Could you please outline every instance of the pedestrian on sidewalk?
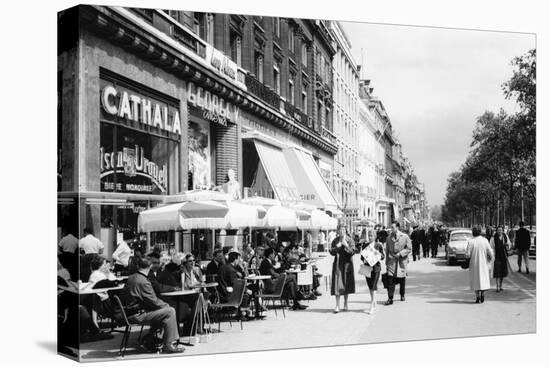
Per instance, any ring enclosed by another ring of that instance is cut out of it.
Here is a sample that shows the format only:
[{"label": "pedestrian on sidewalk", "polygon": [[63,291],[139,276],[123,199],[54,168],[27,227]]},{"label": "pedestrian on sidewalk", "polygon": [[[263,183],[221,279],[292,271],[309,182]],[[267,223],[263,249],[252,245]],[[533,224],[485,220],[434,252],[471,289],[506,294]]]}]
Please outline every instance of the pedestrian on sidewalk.
[{"label": "pedestrian on sidewalk", "polygon": [[400,291],[401,301],[405,301],[405,282],[407,273],[408,259],[412,247],[410,237],[399,230],[400,225],[398,221],[394,221],[391,226],[391,232],[386,241],[386,258],[388,299],[385,303],[385,305],[392,305],[396,283],[399,283],[400,287]]},{"label": "pedestrian on sidewalk", "polygon": [[344,311],[348,311],[348,295],[355,293],[355,289],[354,268],[352,258],[354,254],[358,252],[352,239],[346,232],[346,227],[341,223],[338,228],[338,236],[332,241],[329,253],[334,256],[334,260],[332,270],[331,295],[335,295],[336,303],[334,313],[338,313],[340,310],[340,297],[344,295]]},{"label": "pedestrian on sidewalk", "polygon": [[438,249],[441,239],[441,234],[436,224],[435,223],[432,230],[432,227],[430,238],[431,251],[431,255],[432,259],[437,257]]},{"label": "pedestrian on sidewalk", "polygon": [[416,261],[417,257],[420,261],[420,248],[425,240],[425,233],[421,226],[415,225],[410,237],[412,242],[412,247],[413,261]]},{"label": "pedestrian on sidewalk", "polygon": [[424,258],[428,258],[429,256],[429,234],[422,224],[421,229],[421,231],[423,234],[421,242],[422,249]]},{"label": "pedestrian on sidewalk", "polygon": [[516,233],[515,238],[515,246],[517,250],[518,272],[522,273],[521,272],[522,259],[524,261],[526,271],[526,274],[529,274],[529,265],[528,261],[529,255],[529,249],[531,241],[531,237],[530,233],[528,229],[524,228],[524,222],[520,220],[519,224],[519,228]]},{"label": "pedestrian on sidewalk", "polygon": [[476,303],[484,303],[484,292],[490,288],[490,265],[494,258],[493,252],[489,243],[485,237],[481,235],[481,229],[475,225],[472,230],[473,238],[468,242],[467,249],[467,255],[470,261],[469,266],[470,287],[473,292],[474,290],[476,297]]},{"label": "pedestrian on sidewalk", "polygon": [[503,279],[508,275],[508,250],[510,249],[511,245],[510,239],[508,237],[503,231],[503,227],[498,225],[497,229],[496,234],[491,238],[490,243],[491,248],[494,253],[495,257],[493,268],[493,276],[496,280],[496,292],[501,292]]},{"label": "pedestrian on sidewalk", "polygon": [[[370,277],[366,277],[367,284],[368,286],[371,299],[370,309],[365,311],[366,313],[371,314],[375,312],[376,304],[376,297],[377,285],[379,281],[381,270],[381,261],[385,260],[384,250],[383,246],[380,242],[376,241],[376,233],[373,229],[368,232],[368,240],[363,245],[361,250],[363,250],[370,246],[378,253],[380,260],[371,266],[372,270],[370,274]],[[361,256],[363,263],[370,266],[365,258]]]}]

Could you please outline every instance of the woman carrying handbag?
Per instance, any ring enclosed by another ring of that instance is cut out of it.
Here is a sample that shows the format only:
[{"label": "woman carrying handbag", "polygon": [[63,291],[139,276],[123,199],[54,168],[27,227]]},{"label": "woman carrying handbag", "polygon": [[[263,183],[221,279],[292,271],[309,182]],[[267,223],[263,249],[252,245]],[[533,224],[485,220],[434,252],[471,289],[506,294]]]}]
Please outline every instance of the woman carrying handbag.
[{"label": "woman carrying handbag", "polygon": [[373,314],[376,308],[376,297],[377,285],[380,277],[381,269],[381,261],[383,261],[385,257],[384,253],[384,249],[381,243],[376,241],[376,234],[374,230],[368,232],[368,241],[362,245],[361,259],[363,263],[360,266],[359,273],[365,275],[371,298],[370,309],[365,310],[366,313]]},{"label": "woman carrying handbag", "polygon": [[346,227],[341,224],[338,229],[339,235],[332,242],[329,252],[334,258],[332,270],[331,295],[334,295],[336,300],[336,306],[334,310],[334,314],[340,312],[340,297],[344,295],[344,305],[343,310],[348,311],[348,294],[352,294],[355,293],[355,287],[354,270],[352,258],[357,251],[353,240],[346,232]]}]

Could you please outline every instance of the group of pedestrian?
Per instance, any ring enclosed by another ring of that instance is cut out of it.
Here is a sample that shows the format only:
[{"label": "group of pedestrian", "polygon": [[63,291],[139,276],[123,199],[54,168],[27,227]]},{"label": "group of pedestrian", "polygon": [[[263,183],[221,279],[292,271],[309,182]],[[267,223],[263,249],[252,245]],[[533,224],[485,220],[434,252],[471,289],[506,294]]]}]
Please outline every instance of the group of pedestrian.
[{"label": "group of pedestrian", "polygon": [[427,230],[426,230],[424,225],[420,224],[412,226],[412,231],[410,236],[412,243],[412,249],[413,261],[420,260],[421,257],[420,250],[422,250],[422,258],[437,258],[439,247],[444,246],[446,242],[446,231],[444,227],[436,224],[429,226]]},{"label": "group of pedestrian", "polygon": [[[388,306],[393,304],[395,288],[398,283],[401,301],[405,301],[405,282],[407,274],[408,259],[412,248],[411,240],[407,234],[400,231],[400,223],[396,221],[391,224],[390,234],[380,226],[375,227],[376,229],[368,232],[368,238],[362,238],[358,244],[347,234],[345,226],[340,225],[338,229],[338,236],[332,241],[329,252],[334,257],[331,286],[331,295],[335,296],[336,305],[334,311],[336,313],[340,312],[340,302],[342,295],[344,299],[343,311],[348,311],[348,295],[355,293],[355,283],[354,268],[352,259],[355,254],[361,252],[361,260],[366,270],[365,275],[371,298],[370,308],[364,311],[370,315],[376,311],[376,293],[379,280],[380,278],[387,290],[388,298],[384,304]],[[372,258],[368,259],[363,255],[369,246],[373,254]],[[362,237],[367,237],[365,232]]]},{"label": "group of pedestrian", "polygon": [[[510,269],[510,264],[508,258],[508,251],[512,248],[512,243],[509,237],[504,231],[503,226],[498,226],[494,232],[490,227],[486,231],[485,236],[482,235],[480,227],[476,226],[472,229],[473,238],[468,242],[467,253],[469,264],[470,288],[475,292],[476,298],[475,303],[484,303],[484,293],[490,289],[490,276],[492,267],[492,275],[496,282],[496,293],[504,291],[502,286],[504,278],[508,276]],[[517,251],[518,261],[518,272],[521,272],[522,259],[525,264],[525,271],[529,274],[529,267],[528,260],[530,241],[530,233],[524,226],[524,221],[519,222],[519,228],[515,233],[514,244]]]}]

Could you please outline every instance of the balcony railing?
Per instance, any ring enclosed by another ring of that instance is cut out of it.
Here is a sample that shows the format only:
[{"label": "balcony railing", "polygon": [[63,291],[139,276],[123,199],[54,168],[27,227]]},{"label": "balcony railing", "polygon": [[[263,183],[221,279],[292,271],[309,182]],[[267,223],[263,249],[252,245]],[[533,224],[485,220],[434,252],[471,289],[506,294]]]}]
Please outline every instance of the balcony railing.
[{"label": "balcony railing", "polygon": [[278,110],[280,109],[281,100],[279,95],[275,91],[271,89],[267,86],[256,79],[252,74],[248,73],[245,77],[245,84],[247,88],[248,92],[252,93],[260,99],[268,104]]},{"label": "balcony railing", "polygon": [[304,126],[308,126],[308,116],[299,109],[289,102],[285,100],[284,105],[285,112],[295,120]]},{"label": "balcony railing", "polygon": [[173,32],[173,37],[186,47],[203,58],[207,57],[206,56],[206,48],[205,44],[201,42],[193,35],[188,32],[182,27],[174,27]]}]

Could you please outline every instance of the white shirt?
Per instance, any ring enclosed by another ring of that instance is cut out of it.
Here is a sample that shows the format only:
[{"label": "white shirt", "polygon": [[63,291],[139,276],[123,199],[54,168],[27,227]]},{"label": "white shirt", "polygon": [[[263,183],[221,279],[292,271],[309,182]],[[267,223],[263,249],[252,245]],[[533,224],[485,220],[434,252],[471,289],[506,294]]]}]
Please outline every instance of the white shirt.
[{"label": "white shirt", "polygon": [[81,239],[79,242],[79,248],[83,249],[86,255],[87,254],[98,254],[100,250],[104,250],[104,246],[99,239],[90,234]]},{"label": "white shirt", "polygon": [[115,251],[113,252],[112,257],[116,264],[123,265],[121,266],[127,267],[129,262],[129,259],[131,255],[131,250],[127,243],[125,241],[121,241]]},{"label": "white shirt", "polygon": [[61,239],[58,245],[59,249],[63,252],[67,252],[74,253],[78,247],[79,242],[77,238],[71,234],[68,234]]}]

